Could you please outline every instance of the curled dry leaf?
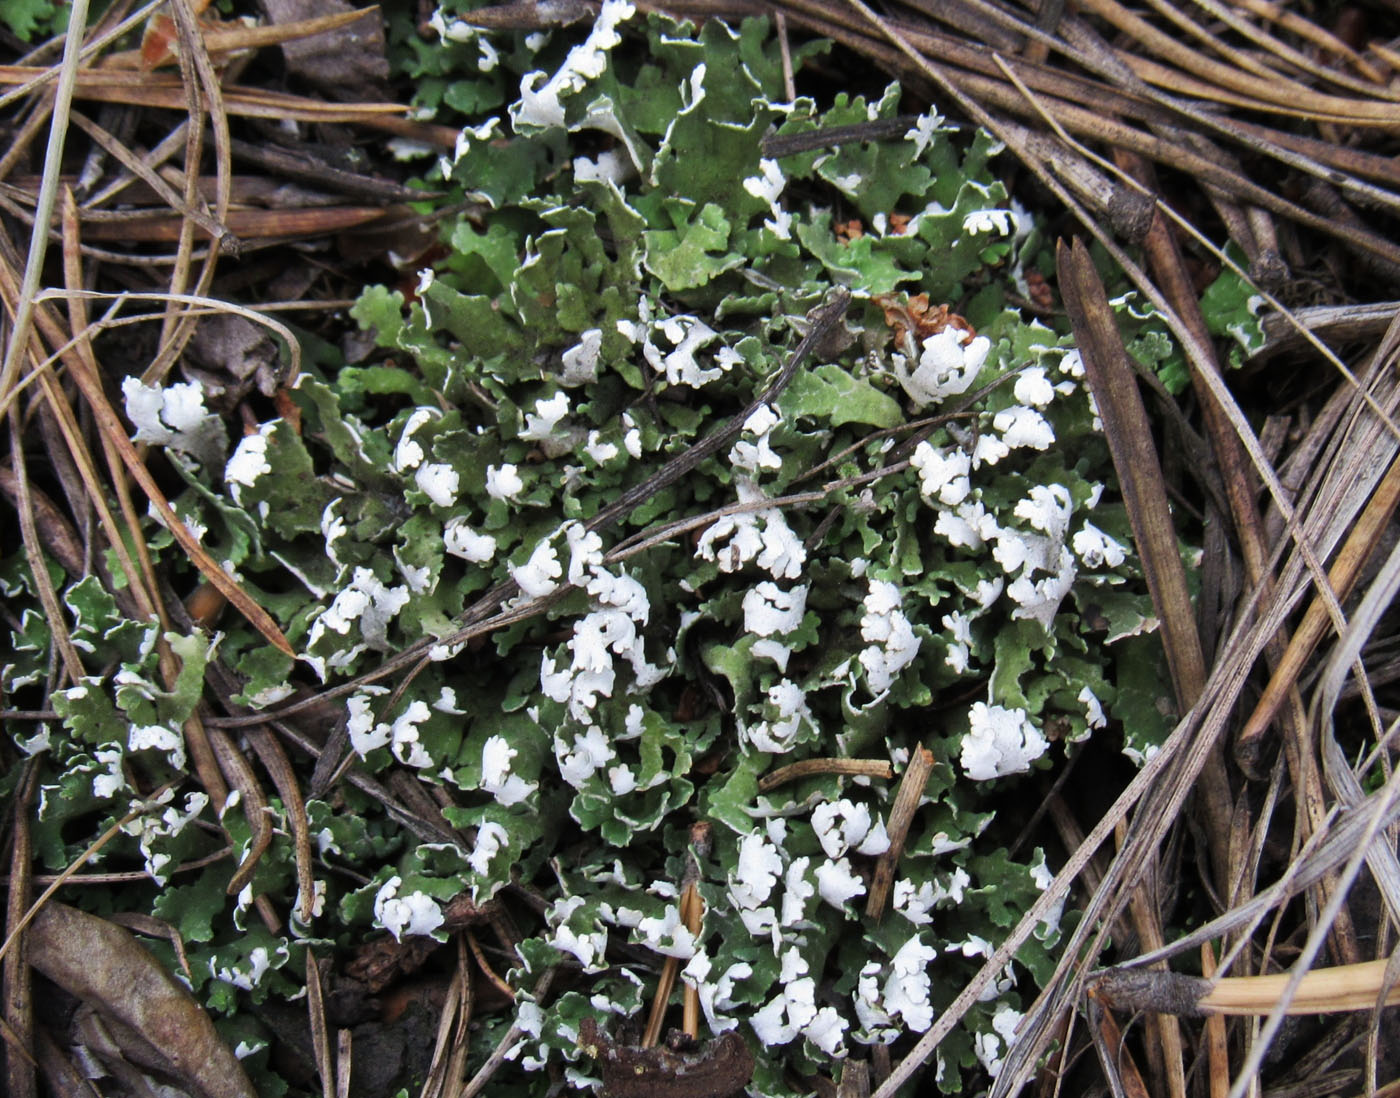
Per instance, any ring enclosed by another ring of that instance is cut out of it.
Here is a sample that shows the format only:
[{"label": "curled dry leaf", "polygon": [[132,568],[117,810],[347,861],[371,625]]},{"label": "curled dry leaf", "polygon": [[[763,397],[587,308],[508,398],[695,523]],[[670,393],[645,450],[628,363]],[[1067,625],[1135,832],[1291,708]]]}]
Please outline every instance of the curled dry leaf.
[{"label": "curled dry leaf", "polygon": [[257,1098],[239,1061],[219,1037],[209,1017],[190,994],[130,933],[108,921],[61,904],[49,903],[37,914],[28,932],[30,963],[52,981],[101,1012],[135,1030],[168,1058],[171,1073],[201,1098]]},{"label": "curled dry leaf", "polygon": [[915,354],[922,341],[950,327],[963,333],[960,343],[966,344],[976,337],[976,330],[964,317],[952,312],[946,303],[932,307],[927,293],[919,293],[904,300],[902,295],[890,294],[875,295],[874,300],[883,310],[886,322],[894,332],[897,342],[906,347],[910,354]]}]

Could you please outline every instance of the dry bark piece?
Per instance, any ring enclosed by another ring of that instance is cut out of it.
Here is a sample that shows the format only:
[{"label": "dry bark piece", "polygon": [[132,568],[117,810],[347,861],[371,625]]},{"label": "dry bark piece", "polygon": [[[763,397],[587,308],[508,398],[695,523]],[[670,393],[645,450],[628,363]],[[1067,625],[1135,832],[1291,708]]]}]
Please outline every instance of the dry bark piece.
[{"label": "dry bark piece", "polygon": [[[377,9],[368,9],[352,22],[308,37],[300,37],[280,44],[290,73],[306,81],[331,98],[342,101],[362,95],[380,94],[389,73],[382,22]],[[342,0],[262,0],[261,7],[273,24],[293,24],[329,14],[351,15],[356,10]]]},{"label": "dry bark piece", "polygon": [[[1185,1017],[1199,1017],[1219,1014],[1263,1016],[1278,1006],[1293,976],[1289,972],[1212,980],[1171,972],[1143,969],[1107,969],[1094,978],[1088,988],[1089,995],[1111,1009],[1123,1011],[1145,1010]],[[1386,980],[1387,959],[1309,971],[1300,979],[1295,993],[1284,1008],[1284,1014],[1299,1015],[1374,1009],[1384,994],[1384,1005],[1400,1005],[1400,988]]]},{"label": "dry bark piece", "polygon": [[189,993],[130,933],[108,921],[61,904],[49,902],[35,917],[28,931],[29,958],[32,965],[60,987],[137,1032],[167,1057],[172,1073],[202,1098],[256,1098],[255,1092],[239,1061],[222,1041],[207,1014]]},{"label": "dry bark piece", "polygon": [[741,1093],[751,1079],[755,1066],[752,1052],[741,1036],[732,1031],[692,1048],[672,1048],[665,1045],[649,1048],[615,1042],[602,1032],[594,1020],[584,1019],[580,1029],[580,1045],[584,1052],[596,1060],[603,1081],[602,1098],[730,1098]]}]

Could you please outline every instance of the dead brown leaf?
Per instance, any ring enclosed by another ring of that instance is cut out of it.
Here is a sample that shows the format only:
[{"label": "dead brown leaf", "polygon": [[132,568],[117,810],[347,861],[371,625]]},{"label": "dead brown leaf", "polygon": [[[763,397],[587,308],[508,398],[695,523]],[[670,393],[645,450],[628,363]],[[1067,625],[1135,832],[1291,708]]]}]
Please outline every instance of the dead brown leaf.
[{"label": "dead brown leaf", "polygon": [[168,1060],[169,1072],[202,1098],[256,1098],[256,1093],[240,1063],[218,1035],[208,1015],[188,991],[130,933],[108,921],[62,904],[48,903],[39,911],[28,930],[29,962],[45,976],[104,1015],[136,1031]]}]

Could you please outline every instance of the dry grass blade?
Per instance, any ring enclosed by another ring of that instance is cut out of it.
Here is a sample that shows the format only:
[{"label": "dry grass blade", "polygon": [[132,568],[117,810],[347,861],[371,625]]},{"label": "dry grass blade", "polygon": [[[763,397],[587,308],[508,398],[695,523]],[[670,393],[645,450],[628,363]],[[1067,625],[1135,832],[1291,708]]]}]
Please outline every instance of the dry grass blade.
[{"label": "dry grass blade", "polygon": [[[3,364],[0,368],[0,399],[12,390],[18,380],[22,359],[29,346],[35,296],[38,290],[48,241],[47,233],[35,233],[31,236],[29,252],[22,281],[15,295],[6,295],[6,305],[14,310],[14,320],[6,342]],[[50,224],[57,196],[58,177],[61,171],[67,124],[67,113],[72,101],[78,74],[79,39],[74,35],[65,44],[64,58],[59,74],[44,165],[44,177],[36,205],[36,224]],[[70,16],[74,26],[86,25],[87,0],[74,0]]]},{"label": "dry grass blade", "polygon": [[332,1066],[332,1053],[329,1040],[319,966],[312,948],[305,950],[307,1005],[314,1058],[317,1072],[320,1078],[323,1098],[335,1098],[335,1073]]},{"label": "dry grass blade", "polygon": [[[201,36],[209,53],[219,55],[277,45],[346,27],[378,11],[378,5],[278,24],[248,26],[240,24],[221,24],[204,26]],[[148,70],[175,61],[175,56],[167,51],[164,56],[153,58],[139,49],[112,53],[103,58],[97,67],[101,69]]]},{"label": "dry grass blade", "polygon": [[[1328,602],[1316,597],[1310,604],[1288,647],[1285,655],[1237,739],[1237,751],[1257,753],[1257,741],[1266,731],[1326,630],[1330,620]],[[1328,582],[1338,603],[1347,598],[1366,564],[1379,546],[1400,502],[1400,459],[1390,467],[1365,511],[1352,530],[1328,573]]]},{"label": "dry grass blade", "polygon": [[[1198,79],[1190,89],[1201,99],[1231,99],[1238,105],[1357,125],[1393,126],[1400,121],[1400,104],[1321,94],[1295,82],[1244,72],[1239,66],[1210,61],[1113,0],[1084,0],[1080,10],[1099,16],[1131,38],[1178,67],[1180,72],[1195,73]],[[1175,71],[1163,69],[1133,55],[1120,53],[1122,60],[1148,82],[1175,83]]]},{"label": "dry grass blade", "polygon": [[[32,802],[38,776],[37,768],[31,759],[24,764],[14,803],[9,882],[6,900],[6,934],[13,933],[32,901],[31,830]],[[3,985],[3,1015],[8,1031],[16,1038],[10,1047],[26,1050],[32,1046],[34,1024],[32,977],[25,949],[19,949],[5,957],[0,975]],[[7,1094],[14,1098],[33,1098],[37,1092],[33,1061],[26,1056],[6,1056]]]}]

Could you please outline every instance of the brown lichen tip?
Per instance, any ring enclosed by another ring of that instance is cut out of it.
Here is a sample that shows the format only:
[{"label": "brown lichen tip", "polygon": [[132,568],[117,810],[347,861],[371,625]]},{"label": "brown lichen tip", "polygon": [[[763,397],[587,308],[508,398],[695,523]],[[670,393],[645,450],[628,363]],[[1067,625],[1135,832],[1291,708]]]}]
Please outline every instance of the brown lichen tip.
[{"label": "brown lichen tip", "polygon": [[1106,969],[1090,978],[1086,993],[1107,1008],[1121,1012],[1146,1011],[1183,1017],[1197,1017],[1210,1012],[1202,1008],[1201,1001],[1213,988],[1209,980],[1155,969]]},{"label": "brown lichen tip", "polygon": [[732,1031],[702,1044],[676,1033],[676,1041],[649,1048],[615,1042],[590,1017],[580,1025],[579,1046],[584,1053],[596,1060],[603,1084],[601,1091],[603,1098],[732,1098],[742,1092],[752,1077],[755,1065],[753,1054],[742,1037]]}]

